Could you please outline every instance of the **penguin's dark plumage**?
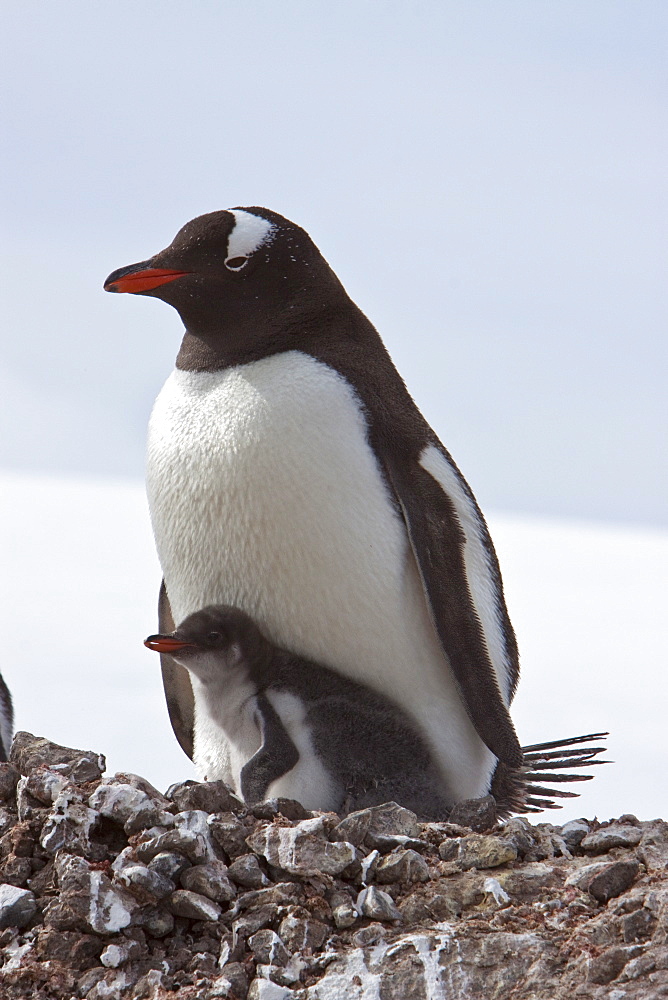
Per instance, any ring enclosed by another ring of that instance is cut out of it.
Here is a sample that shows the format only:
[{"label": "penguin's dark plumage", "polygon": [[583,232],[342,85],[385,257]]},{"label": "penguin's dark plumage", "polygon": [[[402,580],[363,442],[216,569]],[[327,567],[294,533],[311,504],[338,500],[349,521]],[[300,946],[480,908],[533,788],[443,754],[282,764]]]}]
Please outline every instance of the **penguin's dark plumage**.
[{"label": "penguin's dark plumage", "polygon": [[10,692],[1,674],[0,677],[0,762],[4,762],[8,761],[10,752],[13,734],[13,706]]},{"label": "penguin's dark plumage", "polygon": [[[471,798],[488,792],[498,759],[511,769],[522,766],[522,753],[508,710],[518,678],[517,646],[504,601],[498,563],[484,519],[464,478],[413,402],[373,326],[352,301],[305,231],[274,212],[255,207],[209,213],[187,223],[168,247],[150,259],[112,273],[104,287],[161,298],[178,310],[186,328],[175,369],[156,401],[149,428],[148,489],[152,521],[164,577],[160,608],[160,629],[209,604],[235,605],[252,616],[274,644],[329,668],[402,706],[431,750],[451,799]],[[165,656],[163,675],[172,724],[183,748],[193,757],[202,775],[230,779],[230,756],[224,734],[203,717],[183,669]]]}]

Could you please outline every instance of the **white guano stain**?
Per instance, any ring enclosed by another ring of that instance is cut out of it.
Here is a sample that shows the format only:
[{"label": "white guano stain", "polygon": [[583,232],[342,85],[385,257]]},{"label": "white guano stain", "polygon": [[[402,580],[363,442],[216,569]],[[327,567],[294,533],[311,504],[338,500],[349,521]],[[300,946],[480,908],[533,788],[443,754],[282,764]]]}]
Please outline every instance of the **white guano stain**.
[{"label": "white guano stain", "polygon": [[361,862],[361,880],[363,885],[366,886],[368,874],[370,869],[380,856],[379,850],[375,849],[367,855]]},{"label": "white guano stain", "polygon": [[218,961],[218,966],[222,969],[229,959],[231,952],[230,946],[228,941],[223,940],[221,946],[220,954]]},{"label": "white guano stain", "polygon": [[98,933],[114,933],[129,925],[131,921],[131,912],[126,907],[118,894],[110,887],[102,887],[103,876],[102,872],[92,871],[89,874],[89,889],[90,893],[89,914],[89,925]]},{"label": "white guano stain", "polygon": [[[340,1000],[345,997],[349,1000],[381,1000],[381,985],[388,966],[387,959],[405,949],[412,947],[421,963],[423,971],[424,994],[431,1000],[459,1000],[466,995],[465,980],[459,960],[458,944],[450,924],[438,922],[430,935],[417,933],[403,935],[390,944],[381,942],[368,949],[358,948],[342,957],[338,965],[334,961],[321,981],[308,990],[308,1000]],[[450,951],[453,944],[457,950],[457,961],[442,967],[439,956],[445,951]]]},{"label": "white guano stain", "polygon": [[483,891],[488,894],[492,895],[497,905],[500,906],[504,905],[510,902],[510,897],[496,878],[489,877],[485,879],[483,886]]},{"label": "white guano stain", "polygon": [[27,942],[19,946],[17,939],[4,947],[5,953],[11,956],[2,966],[3,973],[18,969],[22,966],[25,958],[34,948],[34,942]]}]

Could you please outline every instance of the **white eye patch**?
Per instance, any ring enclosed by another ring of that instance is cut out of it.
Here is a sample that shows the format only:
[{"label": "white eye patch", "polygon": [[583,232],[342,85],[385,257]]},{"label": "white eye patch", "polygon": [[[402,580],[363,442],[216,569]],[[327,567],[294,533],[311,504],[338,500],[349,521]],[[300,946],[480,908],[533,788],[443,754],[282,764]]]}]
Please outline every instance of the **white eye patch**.
[{"label": "white eye patch", "polygon": [[273,224],[261,217],[240,209],[230,210],[230,212],[235,218],[235,225],[228,238],[227,253],[227,260],[233,260],[239,258],[247,257],[254,252],[263,244],[267,242],[272,232],[275,228]]}]

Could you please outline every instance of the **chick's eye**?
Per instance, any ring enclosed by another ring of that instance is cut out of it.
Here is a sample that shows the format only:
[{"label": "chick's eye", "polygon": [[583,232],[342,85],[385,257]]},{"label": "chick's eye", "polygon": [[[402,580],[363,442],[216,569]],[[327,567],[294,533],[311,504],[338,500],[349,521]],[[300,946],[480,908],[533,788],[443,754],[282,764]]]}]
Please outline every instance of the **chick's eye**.
[{"label": "chick's eye", "polygon": [[208,633],[208,641],[212,643],[218,642],[221,638],[221,633],[215,631]]},{"label": "chick's eye", "polygon": [[234,271],[239,271],[246,265],[248,261],[248,257],[244,256],[235,257],[229,258],[225,261],[225,265],[229,270]]}]

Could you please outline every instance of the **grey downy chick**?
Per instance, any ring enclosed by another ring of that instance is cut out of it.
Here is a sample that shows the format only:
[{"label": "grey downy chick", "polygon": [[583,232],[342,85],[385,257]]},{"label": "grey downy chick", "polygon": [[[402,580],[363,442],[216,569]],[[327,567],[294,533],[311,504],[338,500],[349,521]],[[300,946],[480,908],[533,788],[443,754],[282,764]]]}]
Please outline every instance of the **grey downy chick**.
[{"label": "grey downy chick", "polygon": [[343,812],[392,800],[415,811],[422,819],[445,819],[453,803],[447,800],[443,781],[426,744],[406,715],[390,700],[324,666],[306,660],[270,643],[247,614],[231,606],[210,606],[187,617],[173,633],[153,635],[144,642],[150,649],[169,654],[189,670],[193,684],[201,686],[210,720],[223,729],[236,759],[231,772],[238,775],[238,788],[248,805],[279,794],[298,799],[309,808],[309,791],[317,783],[326,785],[330,808]]}]

